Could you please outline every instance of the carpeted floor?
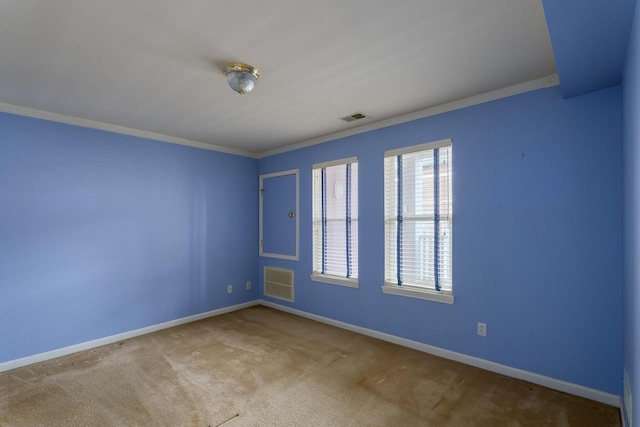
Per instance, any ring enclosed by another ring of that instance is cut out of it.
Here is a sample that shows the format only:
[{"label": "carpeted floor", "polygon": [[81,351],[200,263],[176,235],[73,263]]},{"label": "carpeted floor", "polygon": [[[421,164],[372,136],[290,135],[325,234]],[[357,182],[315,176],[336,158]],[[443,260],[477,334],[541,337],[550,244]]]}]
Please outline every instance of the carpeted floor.
[{"label": "carpeted floor", "polygon": [[225,426],[492,426],[620,426],[619,409],[419,352],[264,307],[258,306],[177,327],[0,374],[0,426]]}]

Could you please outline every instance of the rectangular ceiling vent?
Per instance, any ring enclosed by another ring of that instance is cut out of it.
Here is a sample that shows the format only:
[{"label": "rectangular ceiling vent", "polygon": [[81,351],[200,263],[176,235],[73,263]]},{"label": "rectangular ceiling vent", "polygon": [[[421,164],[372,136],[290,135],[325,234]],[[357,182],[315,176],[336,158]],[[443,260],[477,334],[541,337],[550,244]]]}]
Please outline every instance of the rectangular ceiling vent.
[{"label": "rectangular ceiling vent", "polygon": [[346,122],[352,122],[354,121],[363,119],[368,117],[367,115],[361,112],[358,112],[351,115],[343,117],[340,119]]}]

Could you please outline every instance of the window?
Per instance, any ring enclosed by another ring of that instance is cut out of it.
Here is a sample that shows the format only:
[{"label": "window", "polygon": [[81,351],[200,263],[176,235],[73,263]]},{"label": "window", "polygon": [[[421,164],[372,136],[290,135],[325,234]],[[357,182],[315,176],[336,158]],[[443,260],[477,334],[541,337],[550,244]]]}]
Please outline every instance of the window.
[{"label": "window", "polygon": [[452,152],[451,139],[385,152],[384,168],[385,198],[385,283],[382,289],[387,293],[453,303],[452,286]]},{"label": "window", "polygon": [[358,171],[357,157],[317,164],[313,165],[313,269],[312,280],[354,287],[358,286]]}]

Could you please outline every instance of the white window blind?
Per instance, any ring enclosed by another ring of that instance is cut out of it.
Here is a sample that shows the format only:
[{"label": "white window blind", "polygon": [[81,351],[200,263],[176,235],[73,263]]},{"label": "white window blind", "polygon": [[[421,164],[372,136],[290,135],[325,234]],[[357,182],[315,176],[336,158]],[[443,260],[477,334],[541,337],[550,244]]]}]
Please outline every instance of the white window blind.
[{"label": "white window blind", "polygon": [[384,166],[385,182],[385,286],[419,288],[447,293],[452,293],[452,149],[450,140],[385,152]]},{"label": "white window blind", "polygon": [[358,169],[357,158],[350,158],[326,163],[316,164],[313,168],[313,275],[320,275],[333,276],[349,279],[354,279],[358,277]]}]

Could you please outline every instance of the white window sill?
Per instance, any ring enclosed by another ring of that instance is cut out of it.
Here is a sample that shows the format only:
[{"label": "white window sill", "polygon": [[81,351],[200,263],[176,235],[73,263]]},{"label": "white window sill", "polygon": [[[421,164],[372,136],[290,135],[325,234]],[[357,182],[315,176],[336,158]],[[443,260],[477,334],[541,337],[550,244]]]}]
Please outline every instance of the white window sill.
[{"label": "white window sill", "polygon": [[355,288],[359,287],[358,279],[354,279],[330,275],[313,273],[310,277],[312,281],[326,283],[343,286]]},{"label": "white window sill", "polygon": [[382,288],[383,293],[427,300],[450,304],[454,304],[454,297],[452,294],[440,292],[432,290],[415,288],[415,287],[400,286],[394,285],[383,285]]}]

